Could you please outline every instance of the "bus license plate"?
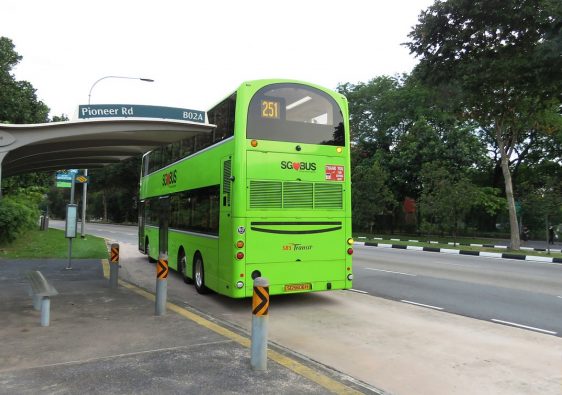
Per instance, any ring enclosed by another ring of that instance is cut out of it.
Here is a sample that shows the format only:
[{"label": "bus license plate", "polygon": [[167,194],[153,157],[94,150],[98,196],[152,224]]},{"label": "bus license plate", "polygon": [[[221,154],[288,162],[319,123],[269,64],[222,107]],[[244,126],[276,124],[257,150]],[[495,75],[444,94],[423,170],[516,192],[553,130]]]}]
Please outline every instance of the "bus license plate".
[{"label": "bus license plate", "polygon": [[299,291],[310,290],[312,289],[312,284],[310,283],[304,283],[300,284],[288,284],[284,286],[284,291],[287,292]]}]

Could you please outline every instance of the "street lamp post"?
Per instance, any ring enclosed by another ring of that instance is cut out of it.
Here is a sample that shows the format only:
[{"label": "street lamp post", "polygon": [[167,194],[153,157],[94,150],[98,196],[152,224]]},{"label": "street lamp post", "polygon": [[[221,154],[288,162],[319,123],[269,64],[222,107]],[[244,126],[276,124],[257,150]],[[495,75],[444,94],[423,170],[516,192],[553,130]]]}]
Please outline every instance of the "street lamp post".
[{"label": "street lamp post", "polygon": [[154,82],[154,80],[149,78],[136,77],[118,76],[104,76],[93,83],[90,89],[88,96],[88,104],[91,104],[91,94],[94,87],[101,81],[105,79],[115,78],[118,79],[129,79],[138,80],[146,82]]},{"label": "street lamp post", "polygon": [[[93,88],[101,81],[107,79],[113,78],[118,79],[126,79],[139,80],[145,82],[154,82],[154,80],[149,78],[138,77],[118,76],[109,76],[105,76],[95,81],[92,85],[89,91],[88,98],[88,105],[92,104],[91,103],[91,96]],[[81,233],[81,238],[84,239],[85,237],[85,232],[86,210],[87,188],[88,181],[83,183],[82,208]],[[84,176],[88,176],[88,169],[84,169]]]}]

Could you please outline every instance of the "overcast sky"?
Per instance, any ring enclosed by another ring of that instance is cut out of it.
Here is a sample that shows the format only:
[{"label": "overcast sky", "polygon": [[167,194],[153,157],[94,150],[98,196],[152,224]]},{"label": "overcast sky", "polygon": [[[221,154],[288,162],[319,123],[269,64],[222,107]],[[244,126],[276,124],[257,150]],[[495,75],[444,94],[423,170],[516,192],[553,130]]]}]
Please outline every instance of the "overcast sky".
[{"label": "overcast sky", "polygon": [[380,75],[391,75],[411,71],[416,61],[402,44],[422,11],[434,2],[429,0],[397,0],[391,1],[369,0],[285,0],[272,2],[248,0],[151,1],[139,0],[86,1],[72,0],[2,0],[1,10],[0,35],[11,38],[23,59],[15,70],[16,79],[29,81],[37,90],[38,98],[51,108],[51,116],[65,114],[74,119],[79,104],[87,104],[89,91],[95,81],[108,75],[152,78],[154,83],[123,79],[105,79],[95,86],[91,96],[91,103],[145,104],[206,110],[218,102],[245,80],[268,78],[287,78],[309,81],[334,89],[338,83],[366,81]]}]

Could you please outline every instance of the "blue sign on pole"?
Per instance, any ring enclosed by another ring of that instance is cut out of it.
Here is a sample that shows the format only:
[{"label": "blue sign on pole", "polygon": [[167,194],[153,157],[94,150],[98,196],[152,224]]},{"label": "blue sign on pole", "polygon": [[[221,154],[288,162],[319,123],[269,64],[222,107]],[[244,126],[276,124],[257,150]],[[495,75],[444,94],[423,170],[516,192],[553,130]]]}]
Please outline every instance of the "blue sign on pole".
[{"label": "blue sign on pole", "polygon": [[79,119],[104,118],[158,118],[180,120],[201,123],[205,123],[206,117],[204,111],[194,110],[181,108],[143,105],[117,104],[99,104],[95,105],[79,105]]},{"label": "blue sign on pole", "polygon": [[77,173],[78,173],[78,169],[72,169],[68,170],[56,171],[56,186],[62,188],[71,188],[73,176]]},{"label": "blue sign on pole", "polygon": [[72,180],[72,175],[70,174],[64,174],[57,173],[56,178],[57,181],[66,181],[71,182]]}]

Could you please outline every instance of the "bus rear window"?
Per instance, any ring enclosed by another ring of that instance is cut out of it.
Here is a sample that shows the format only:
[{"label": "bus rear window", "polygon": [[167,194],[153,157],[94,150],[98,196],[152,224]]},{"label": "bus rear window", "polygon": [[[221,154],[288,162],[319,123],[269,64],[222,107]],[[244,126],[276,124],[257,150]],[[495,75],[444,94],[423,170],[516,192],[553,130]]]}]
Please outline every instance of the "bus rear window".
[{"label": "bus rear window", "polygon": [[321,91],[313,88],[297,84],[273,84],[262,89],[255,94],[250,103],[247,126],[247,138],[278,141],[341,146],[345,145],[343,117],[339,107],[333,98]]}]

